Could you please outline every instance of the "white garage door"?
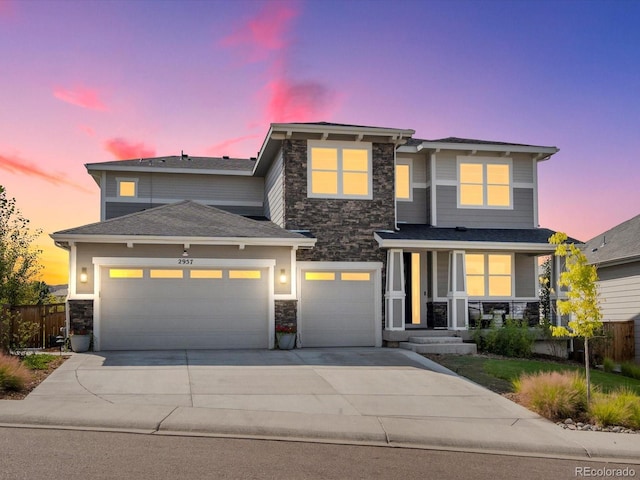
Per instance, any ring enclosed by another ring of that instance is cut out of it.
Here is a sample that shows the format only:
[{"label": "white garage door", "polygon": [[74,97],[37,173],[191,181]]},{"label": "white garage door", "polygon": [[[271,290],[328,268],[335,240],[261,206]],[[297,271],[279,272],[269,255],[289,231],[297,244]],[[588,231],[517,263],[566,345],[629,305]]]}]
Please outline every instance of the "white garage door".
[{"label": "white garage door", "polygon": [[268,312],[269,290],[267,269],[235,269],[231,268],[189,269],[155,268],[122,268],[104,267],[101,274],[100,309],[100,347],[104,350],[196,349],[268,348]]},{"label": "white garage door", "polygon": [[382,327],[378,324],[379,314],[377,316],[375,271],[349,270],[320,270],[311,268],[301,270],[301,287],[299,312],[300,338],[303,347],[366,346],[378,346],[377,333]]}]

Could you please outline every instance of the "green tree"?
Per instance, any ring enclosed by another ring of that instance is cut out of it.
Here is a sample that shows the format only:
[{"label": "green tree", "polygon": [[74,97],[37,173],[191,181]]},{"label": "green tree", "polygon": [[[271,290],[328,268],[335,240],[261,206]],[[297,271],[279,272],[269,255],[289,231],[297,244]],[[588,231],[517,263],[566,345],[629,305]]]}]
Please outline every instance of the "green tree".
[{"label": "green tree", "polygon": [[5,187],[0,186],[0,348],[10,353],[12,349],[23,352],[27,342],[38,330],[38,325],[23,321],[19,315],[12,313],[10,307],[24,303],[37,303],[39,295],[39,289],[34,287],[34,279],[40,270],[39,257],[41,251],[32,246],[35,241],[41,233],[41,230],[31,231],[28,218],[23,217],[17,206],[14,198],[7,199]]},{"label": "green tree", "polygon": [[590,403],[590,393],[591,389],[590,378],[589,351],[589,340],[599,334],[602,328],[601,313],[598,297],[597,282],[598,278],[596,267],[588,264],[587,258],[581,250],[572,243],[567,243],[568,236],[564,233],[558,232],[549,238],[549,243],[556,245],[555,255],[566,259],[566,266],[558,281],[559,286],[568,287],[567,300],[558,300],[557,307],[560,315],[571,315],[571,319],[568,323],[568,328],[562,327],[552,327],[553,336],[566,336],[583,338],[585,347],[585,366],[587,386],[587,402]]},{"label": "green tree", "polygon": [[30,226],[30,221],[23,216],[17,206],[14,198],[7,199],[5,187],[0,186],[0,305],[15,305],[37,301],[37,294],[34,299],[35,290],[32,283],[41,268],[39,261],[40,250],[36,249],[33,245],[42,232],[41,230],[31,231]]}]

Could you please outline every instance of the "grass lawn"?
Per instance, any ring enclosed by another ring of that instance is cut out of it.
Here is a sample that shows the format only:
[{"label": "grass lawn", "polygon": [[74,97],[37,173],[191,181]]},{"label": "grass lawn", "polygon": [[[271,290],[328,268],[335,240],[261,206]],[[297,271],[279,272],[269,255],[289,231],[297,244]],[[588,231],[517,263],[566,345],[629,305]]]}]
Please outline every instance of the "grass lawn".
[{"label": "grass lawn", "polygon": [[[430,358],[457,373],[495,392],[504,393],[513,391],[511,381],[526,373],[534,373],[540,371],[555,371],[578,370],[584,375],[584,368],[580,368],[577,364],[530,359],[496,358],[479,355],[458,356],[452,355],[438,355]],[[592,384],[607,392],[622,387],[627,387],[640,396],[640,381],[617,374],[590,369]]]}]

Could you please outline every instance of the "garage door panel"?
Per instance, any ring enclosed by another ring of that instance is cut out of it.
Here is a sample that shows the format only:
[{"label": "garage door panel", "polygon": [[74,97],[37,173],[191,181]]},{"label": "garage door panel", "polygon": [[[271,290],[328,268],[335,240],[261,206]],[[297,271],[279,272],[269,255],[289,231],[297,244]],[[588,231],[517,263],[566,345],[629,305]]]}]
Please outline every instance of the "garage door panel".
[{"label": "garage door panel", "polygon": [[106,349],[247,348],[268,348],[268,317],[269,293],[268,276],[263,269],[259,279],[229,279],[227,269],[221,278],[191,278],[187,268],[182,278],[171,279],[159,278],[149,278],[149,272],[146,268],[144,278],[110,278],[106,267],[102,273],[101,298],[101,348]]},{"label": "garage door panel", "polygon": [[[301,321],[301,339],[304,346],[311,347],[346,346],[374,346],[376,342],[376,316],[374,271],[367,275],[341,275],[353,272],[336,270],[334,275],[307,275],[302,271],[301,282],[300,317]],[[361,280],[342,280],[342,278],[358,278]]]}]

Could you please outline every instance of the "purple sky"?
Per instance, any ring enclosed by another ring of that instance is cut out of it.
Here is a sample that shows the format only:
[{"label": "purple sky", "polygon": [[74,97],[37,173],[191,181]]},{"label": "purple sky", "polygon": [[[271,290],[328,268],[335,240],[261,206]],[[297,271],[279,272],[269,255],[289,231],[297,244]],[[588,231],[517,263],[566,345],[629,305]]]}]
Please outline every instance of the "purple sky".
[{"label": "purple sky", "polygon": [[[540,223],[584,241],[640,212],[640,31],[640,1],[328,1],[269,2],[263,1],[0,1],[0,181],[34,225],[50,232],[99,220],[99,192],[83,164],[130,157],[173,154],[255,156],[271,122],[324,121],[416,129],[416,137],[430,139],[451,136],[555,146],[561,151],[539,167]],[[66,254],[43,235],[46,282],[66,283]]]}]

